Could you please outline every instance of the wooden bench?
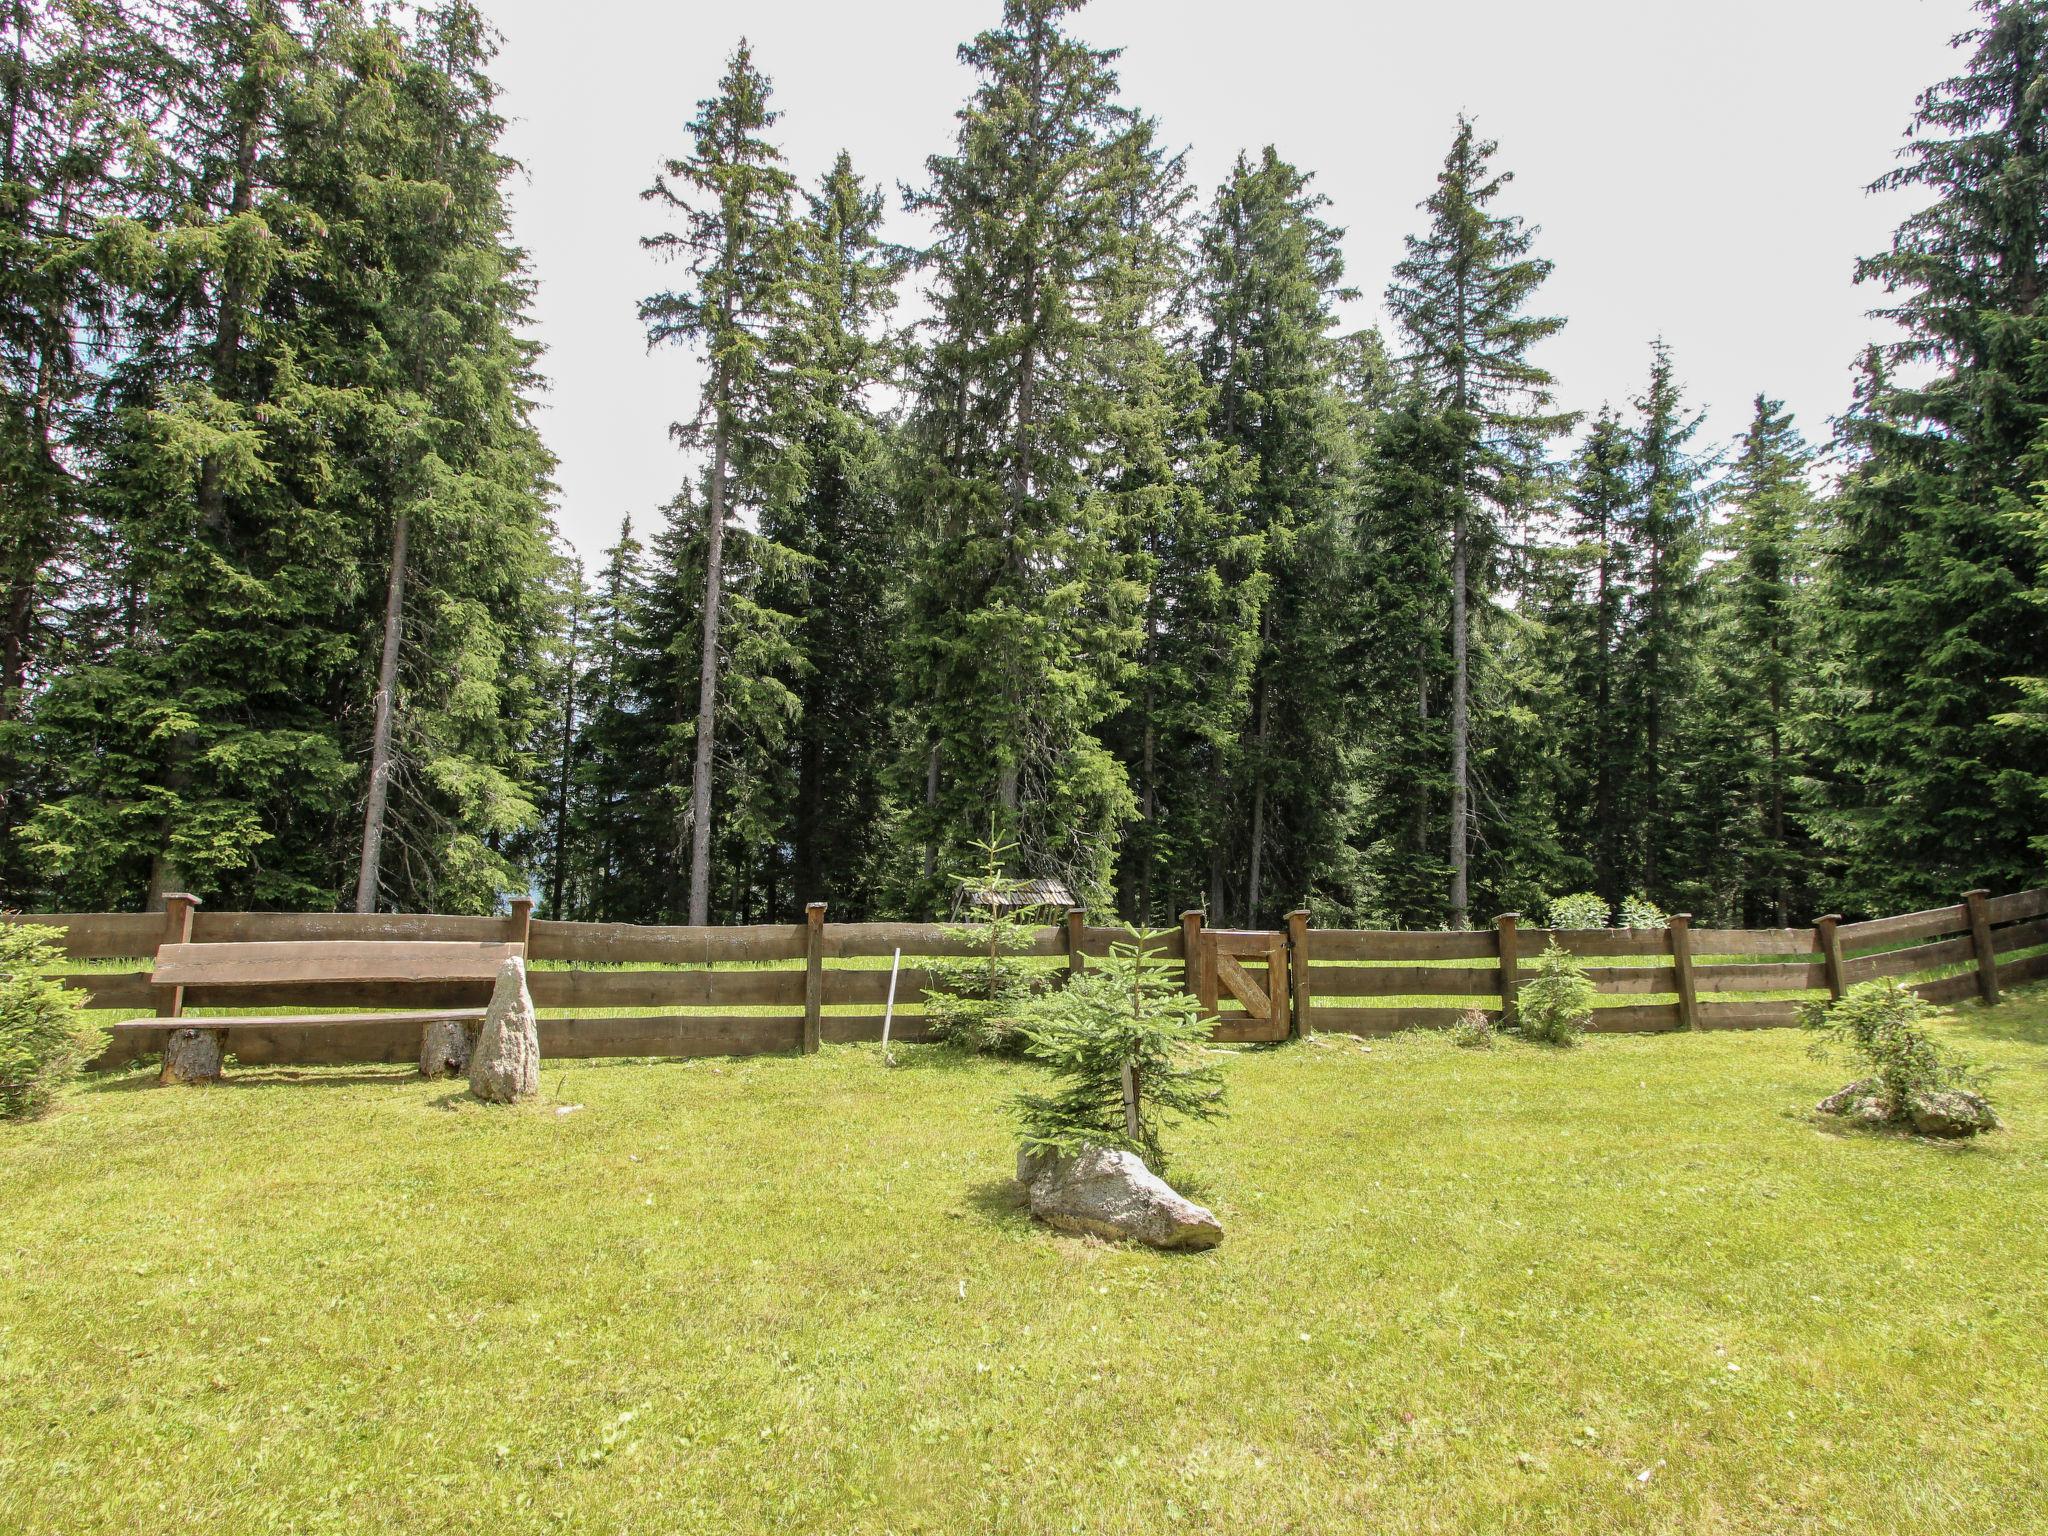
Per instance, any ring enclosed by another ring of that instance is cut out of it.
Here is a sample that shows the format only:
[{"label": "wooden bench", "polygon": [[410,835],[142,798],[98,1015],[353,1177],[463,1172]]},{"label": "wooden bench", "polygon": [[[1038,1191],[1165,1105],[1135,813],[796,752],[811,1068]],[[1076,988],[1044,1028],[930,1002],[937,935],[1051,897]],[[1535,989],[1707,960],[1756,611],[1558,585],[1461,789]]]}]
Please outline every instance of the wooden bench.
[{"label": "wooden bench", "polygon": [[[168,1031],[160,1083],[199,1081],[220,1076],[223,1036],[241,1030],[321,1028],[369,1024],[420,1024],[481,1020],[499,969],[507,958],[524,958],[524,945],[516,943],[336,940],[291,942],[166,943],[158,948],[150,983],[158,998],[158,1014],[111,1025],[115,1032]],[[320,999],[327,994],[358,1005],[365,1001],[444,1003],[402,1011],[278,1014],[193,1018],[184,1013],[188,1004],[277,1006]]]}]

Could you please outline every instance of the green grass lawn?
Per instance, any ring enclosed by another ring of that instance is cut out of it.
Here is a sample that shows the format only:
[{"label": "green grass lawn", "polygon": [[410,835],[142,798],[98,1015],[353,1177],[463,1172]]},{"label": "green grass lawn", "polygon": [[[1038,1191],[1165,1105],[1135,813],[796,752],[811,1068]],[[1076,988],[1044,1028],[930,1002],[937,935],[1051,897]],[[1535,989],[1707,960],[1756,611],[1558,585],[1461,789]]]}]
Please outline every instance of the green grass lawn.
[{"label": "green grass lawn", "polygon": [[1790,1031],[1592,1038],[1578,1051],[1459,1052],[1435,1035],[1230,1052],[1233,1118],[1180,1136],[1176,1179],[1220,1211],[1230,1236],[1211,1254],[1168,1256],[1051,1235],[1018,1209],[1004,1103],[1030,1069],[856,1046],[810,1058],[551,1066],[540,1107],[494,1111],[400,1069],[241,1070],[218,1088],[156,1091],[139,1071],[91,1079],[41,1123],[0,1127],[0,1532],[1170,1532],[2030,1532],[2048,1513],[2048,992],[1956,1011],[1944,1036],[1989,1065],[2009,1130],[1962,1148],[1822,1129],[1809,1107],[1848,1076]]}]

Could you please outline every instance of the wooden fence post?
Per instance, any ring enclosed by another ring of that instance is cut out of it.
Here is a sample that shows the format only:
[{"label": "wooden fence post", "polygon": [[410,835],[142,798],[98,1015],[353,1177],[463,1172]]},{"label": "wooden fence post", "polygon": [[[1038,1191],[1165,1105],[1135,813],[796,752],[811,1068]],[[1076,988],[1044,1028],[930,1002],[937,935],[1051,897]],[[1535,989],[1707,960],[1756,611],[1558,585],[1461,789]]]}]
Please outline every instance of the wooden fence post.
[{"label": "wooden fence post", "polygon": [[1501,1001],[1501,1025],[1511,1029],[1518,1023],[1518,929],[1519,913],[1510,912],[1498,915],[1495,921],[1498,949],[1499,986]]},{"label": "wooden fence post", "polygon": [[1308,1039],[1312,1033],[1311,1011],[1312,993],[1309,967],[1310,961],[1309,912],[1303,908],[1288,913],[1286,918],[1290,958],[1290,975],[1294,1018],[1292,1031],[1297,1039]]},{"label": "wooden fence post", "polygon": [[826,910],[826,902],[813,902],[806,905],[806,981],[802,1049],[805,1055],[819,1052],[821,1039],[822,975],[822,931]]},{"label": "wooden fence post", "polygon": [[[165,928],[161,944],[183,944],[191,942],[194,912],[200,904],[199,898],[183,893],[167,893],[164,898]],[[156,1012],[161,1017],[181,1017],[183,1009],[184,987],[168,989],[158,997]]]},{"label": "wooden fence post", "polygon": [[1670,916],[1667,930],[1675,974],[1681,1029],[1692,1030],[1698,1027],[1698,1003],[1693,966],[1690,929],[1692,918],[1688,912]]},{"label": "wooden fence post", "polygon": [[[162,1084],[206,1082],[221,1078],[223,1061],[223,1036],[220,1031],[188,1027],[172,1029],[166,1037],[158,1082]],[[165,923],[163,944],[183,944],[192,942],[193,917],[200,900],[186,893],[168,893],[165,897]],[[185,990],[182,986],[165,989],[158,994],[156,1012],[159,1017],[182,1019]]]},{"label": "wooden fence post", "polygon": [[1190,996],[1201,997],[1201,947],[1200,938],[1203,926],[1203,914],[1199,909],[1182,912],[1180,919],[1184,950],[1184,989]]},{"label": "wooden fence post", "polygon": [[1068,908],[1065,919],[1065,938],[1069,979],[1082,973],[1084,969],[1085,959],[1082,948],[1084,935],[1085,915],[1083,908]]},{"label": "wooden fence post", "polygon": [[1976,963],[1980,1002],[1986,1007],[1998,1004],[2000,998],[1996,967],[1996,954],[1991,933],[1988,911],[1989,891],[1980,889],[1966,892],[1964,898],[1967,908]]},{"label": "wooden fence post", "polygon": [[1821,951],[1827,988],[1832,999],[1839,1000],[1845,993],[1844,962],[1837,930],[1841,920],[1840,915],[1828,915],[1817,918],[1815,922],[1816,941]]},{"label": "wooden fence post", "polygon": [[530,896],[512,899],[510,914],[508,918],[508,942],[515,943],[521,946],[523,956],[530,961],[531,922],[534,903]]}]

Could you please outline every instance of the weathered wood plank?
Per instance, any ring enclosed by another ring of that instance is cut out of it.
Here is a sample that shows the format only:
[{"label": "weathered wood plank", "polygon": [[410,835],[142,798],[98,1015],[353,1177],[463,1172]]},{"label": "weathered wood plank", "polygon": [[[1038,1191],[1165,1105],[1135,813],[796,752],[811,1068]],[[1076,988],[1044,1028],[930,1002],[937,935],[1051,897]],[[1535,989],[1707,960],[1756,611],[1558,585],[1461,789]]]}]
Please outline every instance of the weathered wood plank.
[{"label": "weathered wood plank", "polygon": [[1837,930],[1839,939],[1847,949],[1883,942],[1895,943],[1907,940],[1935,937],[1967,930],[1969,924],[1967,904],[1959,903],[1950,906],[1842,925]]},{"label": "weathered wood plank", "polygon": [[1930,1002],[1943,1004],[1977,996],[1979,983],[1975,971],[1910,985],[1909,989]]},{"label": "weathered wood plank", "polygon": [[1498,1020],[1500,1010],[1495,1006],[1464,1008],[1400,1007],[1337,1007],[1317,1004],[1312,1010],[1311,1021],[1315,1031],[1370,1036],[1392,1034],[1408,1028],[1446,1028],[1456,1023],[1466,1012],[1479,1012]]},{"label": "weathered wood plank", "polygon": [[1807,963],[1737,962],[1697,965],[1693,968],[1696,984],[1702,992],[1727,992],[1769,990],[1824,990],[1826,986],[1825,966],[1818,961]]},{"label": "weathered wood plank", "polygon": [[1309,970],[1315,995],[1324,998],[1401,995],[1498,996],[1500,988],[1500,971],[1493,967],[1452,968],[1440,966],[1337,964],[1312,963]]},{"label": "weathered wood plank", "polygon": [[1128,945],[1144,939],[1148,958],[1159,962],[1184,960],[1184,945],[1182,933],[1177,929],[1153,931],[1145,935],[1136,935],[1126,928],[1089,926],[1082,929],[1079,950],[1085,957],[1100,958],[1109,956],[1116,945]]},{"label": "weathered wood plank", "polygon": [[1640,1004],[1609,1007],[1596,1007],[1592,1012],[1587,1029],[1593,1033],[1623,1033],[1677,1031],[1681,1026],[1680,1012],[1676,1004]]},{"label": "weathered wood plank", "polygon": [[791,924],[720,927],[649,926],[618,923],[580,923],[536,921],[531,924],[533,958],[588,963],[697,964],[803,959],[806,952],[806,924]]},{"label": "weathered wood plank", "polygon": [[102,959],[147,957],[153,954],[165,934],[165,918],[162,912],[140,913],[76,913],[30,914],[0,912],[0,924],[49,926],[63,930],[61,948],[67,959]]},{"label": "weathered wood plank", "polygon": [[691,1057],[801,1052],[805,1021],[799,1013],[791,1015],[685,1015],[539,1021],[542,1060],[629,1056]]},{"label": "weathered wood plank", "polygon": [[1999,979],[2002,985],[2011,985],[2033,980],[2048,978],[2048,954],[2039,954],[2001,963],[1998,969]]},{"label": "weathered wood plank", "polygon": [[504,943],[349,941],[307,942],[168,943],[158,950],[152,976],[157,986],[211,987],[299,983],[491,981],[505,960],[519,956],[518,946]]},{"label": "weathered wood plank", "polygon": [[1723,956],[1818,956],[1818,950],[1813,928],[1740,930],[1696,929],[1692,930],[1691,947],[1695,964]]},{"label": "weathered wood plank", "polygon": [[2010,923],[2030,918],[2048,915],[2048,886],[1991,898],[1987,905],[1987,915],[1992,924]]},{"label": "weathered wood plank", "polygon": [[1797,1026],[1803,1004],[1795,1001],[1784,1001],[1701,1002],[1697,1015],[1697,1027],[1704,1030],[1721,1029],[1753,1029]]},{"label": "weathered wood plank", "polygon": [[619,1007],[727,1007],[753,1005],[802,1005],[805,994],[805,973],[797,970],[689,970],[549,971],[529,972],[529,989],[537,1008],[547,1009]]},{"label": "weathered wood plank", "polygon": [[[463,1008],[485,1004],[493,988],[490,980],[462,980],[458,981],[294,982],[184,988],[186,1006],[216,1009],[270,1008],[275,1009],[306,1009],[326,1012]],[[153,988],[156,996],[163,996],[163,988]]]},{"label": "weathered wood plank", "polygon": [[[947,925],[921,923],[826,924],[822,935],[824,958],[888,957],[900,947],[907,957],[971,955],[984,952],[985,946],[951,937]],[[1025,930],[1031,938],[1027,946],[1009,953],[1028,956],[1064,956],[1066,952],[1064,929],[1055,925]]]},{"label": "weathered wood plank", "polygon": [[1845,980],[1850,985],[1877,978],[1904,975],[1941,966],[1970,961],[1973,955],[1973,946],[1968,936],[1846,960],[1844,967]]},{"label": "weathered wood plank", "polygon": [[1224,987],[1251,1013],[1262,1019],[1270,1019],[1273,1011],[1272,1001],[1263,990],[1238,963],[1237,958],[1226,950],[1219,949],[1217,953],[1217,975]]},{"label": "weathered wood plank", "polygon": [[2000,954],[2048,943],[2048,917],[1993,930],[1992,941],[1994,952]]},{"label": "weathered wood plank", "polygon": [[[824,971],[822,1002],[827,1005],[886,1002],[889,992],[890,973],[886,970],[829,970]],[[924,992],[934,984],[934,974],[929,969],[904,965],[898,975],[896,1000],[899,1007],[921,1003]]]},{"label": "weathered wood plank", "polygon": [[1497,958],[1495,933],[1488,931],[1458,932],[1413,932],[1409,931],[1316,929],[1313,942],[1314,958],[1318,961],[1389,961]]},{"label": "weathered wood plank", "polygon": [[90,999],[84,1006],[94,1009],[141,1009],[153,1006],[155,998],[148,972],[63,973],[58,979],[67,990],[86,991]]},{"label": "weathered wood plank", "polygon": [[435,942],[476,943],[506,940],[507,919],[500,917],[380,913],[309,913],[212,911],[202,908],[193,913],[192,942],[211,944],[259,942]]},{"label": "weathered wood plank", "polygon": [[1679,981],[1675,965],[1626,965],[1589,968],[1587,973],[1601,995],[1675,994],[1679,989]]},{"label": "weathered wood plank", "polygon": [[232,1015],[218,1016],[185,1014],[174,1020],[155,1016],[118,1022],[105,1027],[118,1033],[145,1033],[159,1037],[178,1027],[203,1027],[231,1033],[247,1030],[286,1028],[303,1029],[417,1025],[453,1019],[482,1019],[488,1011],[483,1007],[369,1013],[265,1015]]},{"label": "weathered wood plank", "polygon": [[1605,957],[1668,956],[1668,941],[1662,929],[1583,930],[1520,929],[1517,936],[1518,954],[1522,957],[1539,956],[1553,939],[1567,952],[1582,957]]}]

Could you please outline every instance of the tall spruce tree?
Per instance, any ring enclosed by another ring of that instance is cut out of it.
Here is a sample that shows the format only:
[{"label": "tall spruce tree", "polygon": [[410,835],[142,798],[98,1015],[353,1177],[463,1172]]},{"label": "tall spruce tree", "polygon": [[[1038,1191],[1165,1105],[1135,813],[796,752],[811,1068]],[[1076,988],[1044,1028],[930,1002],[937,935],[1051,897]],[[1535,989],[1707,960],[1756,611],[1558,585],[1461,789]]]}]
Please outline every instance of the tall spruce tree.
[{"label": "tall spruce tree", "polygon": [[1519,518],[1529,501],[1546,442],[1569,425],[1572,417],[1550,410],[1553,377],[1528,356],[1535,345],[1563,328],[1564,320],[1525,312],[1553,264],[1530,255],[1536,233],[1518,217],[1488,211],[1513,174],[1491,169],[1496,143],[1478,138],[1471,121],[1462,117],[1433,194],[1422,206],[1431,214],[1427,233],[1410,237],[1387,294],[1388,305],[1403,329],[1434,408],[1444,413],[1454,446],[1450,455],[1450,800],[1447,829],[1450,921],[1461,928],[1469,921],[1471,848],[1472,606],[1491,600],[1490,568],[1506,526]]},{"label": "tall spruce tree", "polygon": [[1722,556],[1707,572],[1704,693],[1697,719],[1676,736],[1677,757],[1687,764],[1697,811],[1685,869],[1703,895],[1699,908],[1736,925],[1784,926],[1811,912],[1816,868],[1804,803],[1812,766],[1803,749],[1804,722],[1812,707],[1811,659],[1819,650],[1810,600],[1820,506],[1809,482],[1814,456],[1781,403],[1759,395],[1718,494],[1726,513],[1714,539]]},{"label": "tall spruce tree", "polygon": [[1683,779],[1673,772],[1673,746],[1697,700],[1701,562],[1704,554],[1702,480],[1706,465],[1690,448],[1702,418],[1687,414],[1668,348],[1661,340],[1653,345],[1651,373],[1646,391],[1636,402],[1638,422],[1633,435],[1637,479],[1630,520],[1640,580],[1629,682],[1633,712],[1639,724],[1633,775],[1642,790],[1633,871],[1627,883],[1662,901],[1672,901],[1687,873],[1681,868],[1686,813],[1669,786]]},{"label": "tall spruce tree", "polygon": [[773,342],[785,380],[776,400],[781,461],[761,517],[760,534],[791,556],[762,583],[759,601],[790,619],[791,669],[784,683],[797,700],[781,825],[771,833],[769,859],[788,861],[777,886],[776,915],[795,918],[808,900],[824,900],[849,919],[872,912],[880,898],[892,819],[887,797],[890,764],[896,748],[892,634],[900,601],[901,532],[892,498],[895,463],[890,431],[878,416],[872,396],[896,374],[901,346],[886,326],[908,258],[882,240],[883,193],[864,184],[843,151],[809,197],[796,234],[788,311]]},{"label": "tall spruce tree", "polygon": [[668,161],[644,197],[681,218],[683,229],[645,238],[646,247],[686,263],[691,286],[651,295],[639,307],[650,345],[677,343],[703,346],[706,373],[696,413],[672,429],[680,442],[708,450],[710,463],[705,506],[706,551],[689,807],[689,924],[705,924],[711,899],[713,786],[726,528],[736,504],[759,492],[747,472],[769,452],[760,439],[772,408],[773,360],[767,340],[787,304],[793,183],[779,150],[763,136],[780,115],[770,109],[771,82],[756,69],[744,39],[729,60],[716,96],[703,100],[689,126],[691,153]]},{"label": "tall spruce tree", "polygon": [[1642,759],[1630,703],[1630,677],[1637,659],[1634,617],[1642,551],[1631,537],[1630,518],[1637,491],[1635,446],[1622,419],[1605,409],[1593,421],[1573,463],[1562,532],[1571,543],[1564,587],[1546,608],[1545,620],[1559,638],[1558,666],[1566,695],[1566,754],[1576,770],[1578,802],[1560,806],[1568,839],[1585,854],[1593,887],[1613,907],[1628,893],[1636,874],[1636,845],[1630,831],[1640,824]]},{"label": "tall spruce tree", "polygon": [[56,783],[27,832],[56,889],[90,906],[157,900],[173,883],[240,904],[329,907],[352,885],[361,850],[362,800],[394,518],[411,510],[413,593],[393,759],[403,765],[387,823],[403,850],[380,884],[393,904],[482,911],[521,880],[502,850],[532,817],[526,792],[534,651],[547,624],[546,456],[524,413],[533,352],[516,335],[527,295],[519,254],[507,245],[487,28],[466,3],[429,8],[407,29],[344,4],[307,16],[271,0],[181,9],[164,38],[175,67],[152,165],[161,185],[95,240],[106,271],[120,273],[119,350],[105,364],[92,497],[117,614],[108,641],[53,682],[37,704],[36,735]]},{"label": "tall spruce tree", "polygon": [[2039,0],[1981,0],[1981,24],[1957,41],[1971,52],[1964,72],[1925,91],[1900,166],[1876,185],[1919,193],[1928,204],[1901,222],[1889,249],[1860,263],[1859,277],[1882,286],[1889,301],[1879,313],[1905,331],[1845,426],[1856,462],[1839,503],[1824,582],[1827,631],[1836,639],[1847,707],[1818,722],[1819,750],[1829,763],[1829,795],[1817,816],[1829,853],[1844,865],[1839,901],[1848,910],[1886,910],[1951,900],[1966,887],[2016,888],[2039,881],[2041,852],[2030,844],[2048,811],[2032,743],[1993,723],[2022,702],[2014,677],[2048,674],[2048,627],[2041,623],[2042,550],[2026,523],[2041,470],[2036,453],[2048,415],[2048,206],[2048,7]]},{"label": "tall spruce tree", "polygon": [[1090,48],[1064,30],[1075,0],[1006,0],[1002,22],[960,50],[979,82],[961,114],[955,151],[928,160],[928,185],[910,201],[933,220],[930,344],[918,376],[911,506],[917,538],[904,651],[906,693],[914,703],[926,792],[915,830],[927,847],[924,879],[911,903],[928,907],[942,900],[941,872],[961,867],[971,841],[989,836],[992,807],[999,835],[1016,842],[1029,873],[1064,880],[1077,899],[1103,899],[1112,874],[1117,834],[1136,809],[1126,773],[1097,734],[1119,702],[1139,639],[1140,597],[1127,573],[1117,498],[1100,492],[1095,466],[1112,442],[1123,314],[1149,303],[1158,244],[1128,216],[1133,207],[1162,203],[1179,167],[1159,150],[1153,122],[1118,100],[1113,52]]},{"label": "tall spruce tree", "polygon": [[1242,813],[1216,829],[1209,907],[1215,921],[1258,921],[1305,900],[1313,889],[1350,888],[1341,875],[1350,841],[1345,780],[1354,767],[1345,748],[1345,713],[1334,654],[1341,632],[1334,606],[1345,594],[1351,440],[1338,371],[1343,352],[1332,333],[1335,303],[1352,295],[1342,287],[1341,233],[1320,215],[1328,200],[1309,191],[1310,178],[1267,147],[1255,161],[1240,154],[1201,233],[1198,297],[1201,313],[1201,367],[1214,396],[1210,432],[1237,455],[1243,473],[1225,482],[1223,515],[1244,540],[1265,579],[1256,602],[1256,652],[1234,771],[1211,790]]}]

